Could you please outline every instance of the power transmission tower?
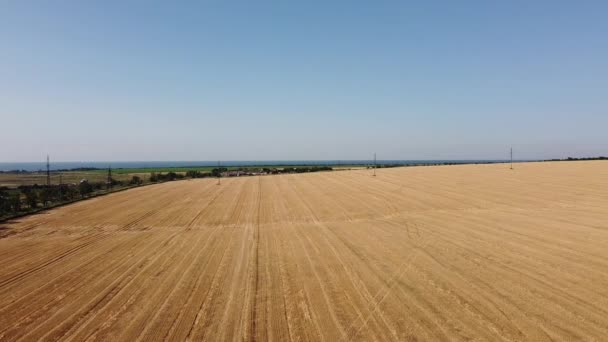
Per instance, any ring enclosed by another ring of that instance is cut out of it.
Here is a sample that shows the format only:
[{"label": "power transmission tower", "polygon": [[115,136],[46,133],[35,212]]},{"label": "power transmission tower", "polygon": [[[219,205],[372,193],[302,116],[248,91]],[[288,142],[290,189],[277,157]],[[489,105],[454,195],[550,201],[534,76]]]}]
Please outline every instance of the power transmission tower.
[{"label": "power transmission tower", "polygon": [[510,168],[512,171],[513,167],[513,150],[511,146],[510,153]]},{"label": "power transmission tower", "polygon": [[373,175],[375,178],[376,174],[376,153],[374,153],[374,162]]},{"label": "power transmission tower", "polygon": [[47,187],[50,187],[51,183],[50,172],[50,160],[48,154],[47,156],[47,161],[46,165],[47,171]]}]

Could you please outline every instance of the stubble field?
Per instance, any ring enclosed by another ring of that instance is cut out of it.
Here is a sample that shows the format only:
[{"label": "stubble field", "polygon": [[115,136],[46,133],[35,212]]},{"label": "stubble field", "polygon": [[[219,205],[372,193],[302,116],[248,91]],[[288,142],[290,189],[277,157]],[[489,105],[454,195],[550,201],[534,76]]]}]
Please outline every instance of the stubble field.
[{"label": "stubble field", "polygon": [[512,171],[505,165],[473,165],[379,169],[375,178],[368,170],[223,179],[219,186],[211,179],[191,180],[148,186],[85,201],[0,225],[0,340],[117,340],[134,341],[167,340],[347,341],[356,340],[486,340],[490,341],[605,340],[608,335],[608,162],[518,163]]}]

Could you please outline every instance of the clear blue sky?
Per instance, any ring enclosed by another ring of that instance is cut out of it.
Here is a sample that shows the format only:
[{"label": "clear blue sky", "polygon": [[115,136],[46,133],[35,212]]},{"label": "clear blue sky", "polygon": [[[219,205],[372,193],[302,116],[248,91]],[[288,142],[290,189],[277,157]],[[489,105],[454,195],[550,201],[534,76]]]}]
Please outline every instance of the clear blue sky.
[{"label": "clear blue sky", "polygon": [[367,159],[375,151],[381,159],[441,159],[506,158],[511,145],[519,158],[608,155],[608,1],[490,1],[242,1],[164,1],[1,1],[0,11],[0,161],[40,161],[49,153],[56,161],[169,160]]}]

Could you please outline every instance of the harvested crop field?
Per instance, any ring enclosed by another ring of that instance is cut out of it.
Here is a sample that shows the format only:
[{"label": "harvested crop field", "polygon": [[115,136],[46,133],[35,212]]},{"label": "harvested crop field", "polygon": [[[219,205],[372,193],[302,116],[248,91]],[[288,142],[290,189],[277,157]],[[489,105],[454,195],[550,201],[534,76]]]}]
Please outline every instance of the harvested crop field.
[{"label": "harvested crop field", "polygon": [[163,183],[92,199],[0,225],[0,340],[188,340],[323,340],[330,341],[363,340],[605,340],[608,335],[608,162],[517,163],[513,171],[506,165],[473,165],[379,169],[375,178],[368,170],[223,179],[219,187],[213,179]]}]

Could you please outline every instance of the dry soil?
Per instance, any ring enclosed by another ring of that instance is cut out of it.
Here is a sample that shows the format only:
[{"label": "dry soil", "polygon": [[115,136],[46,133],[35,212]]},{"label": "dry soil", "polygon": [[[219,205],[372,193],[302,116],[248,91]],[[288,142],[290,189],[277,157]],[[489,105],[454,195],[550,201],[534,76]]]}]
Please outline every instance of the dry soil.
[{"label": "dry soil", "polygon": [[379,169],[375,178],[368,170],[223,179],[221,185],[210,179],[173,182],[139,188],[81,202],[0,225],[0,340],[100,340],[117,341],[181,340],[334,341],[367,340],[485,340],[489,341],[608,340],[608,162],[517,163],[514,170],[503,164]]}]

